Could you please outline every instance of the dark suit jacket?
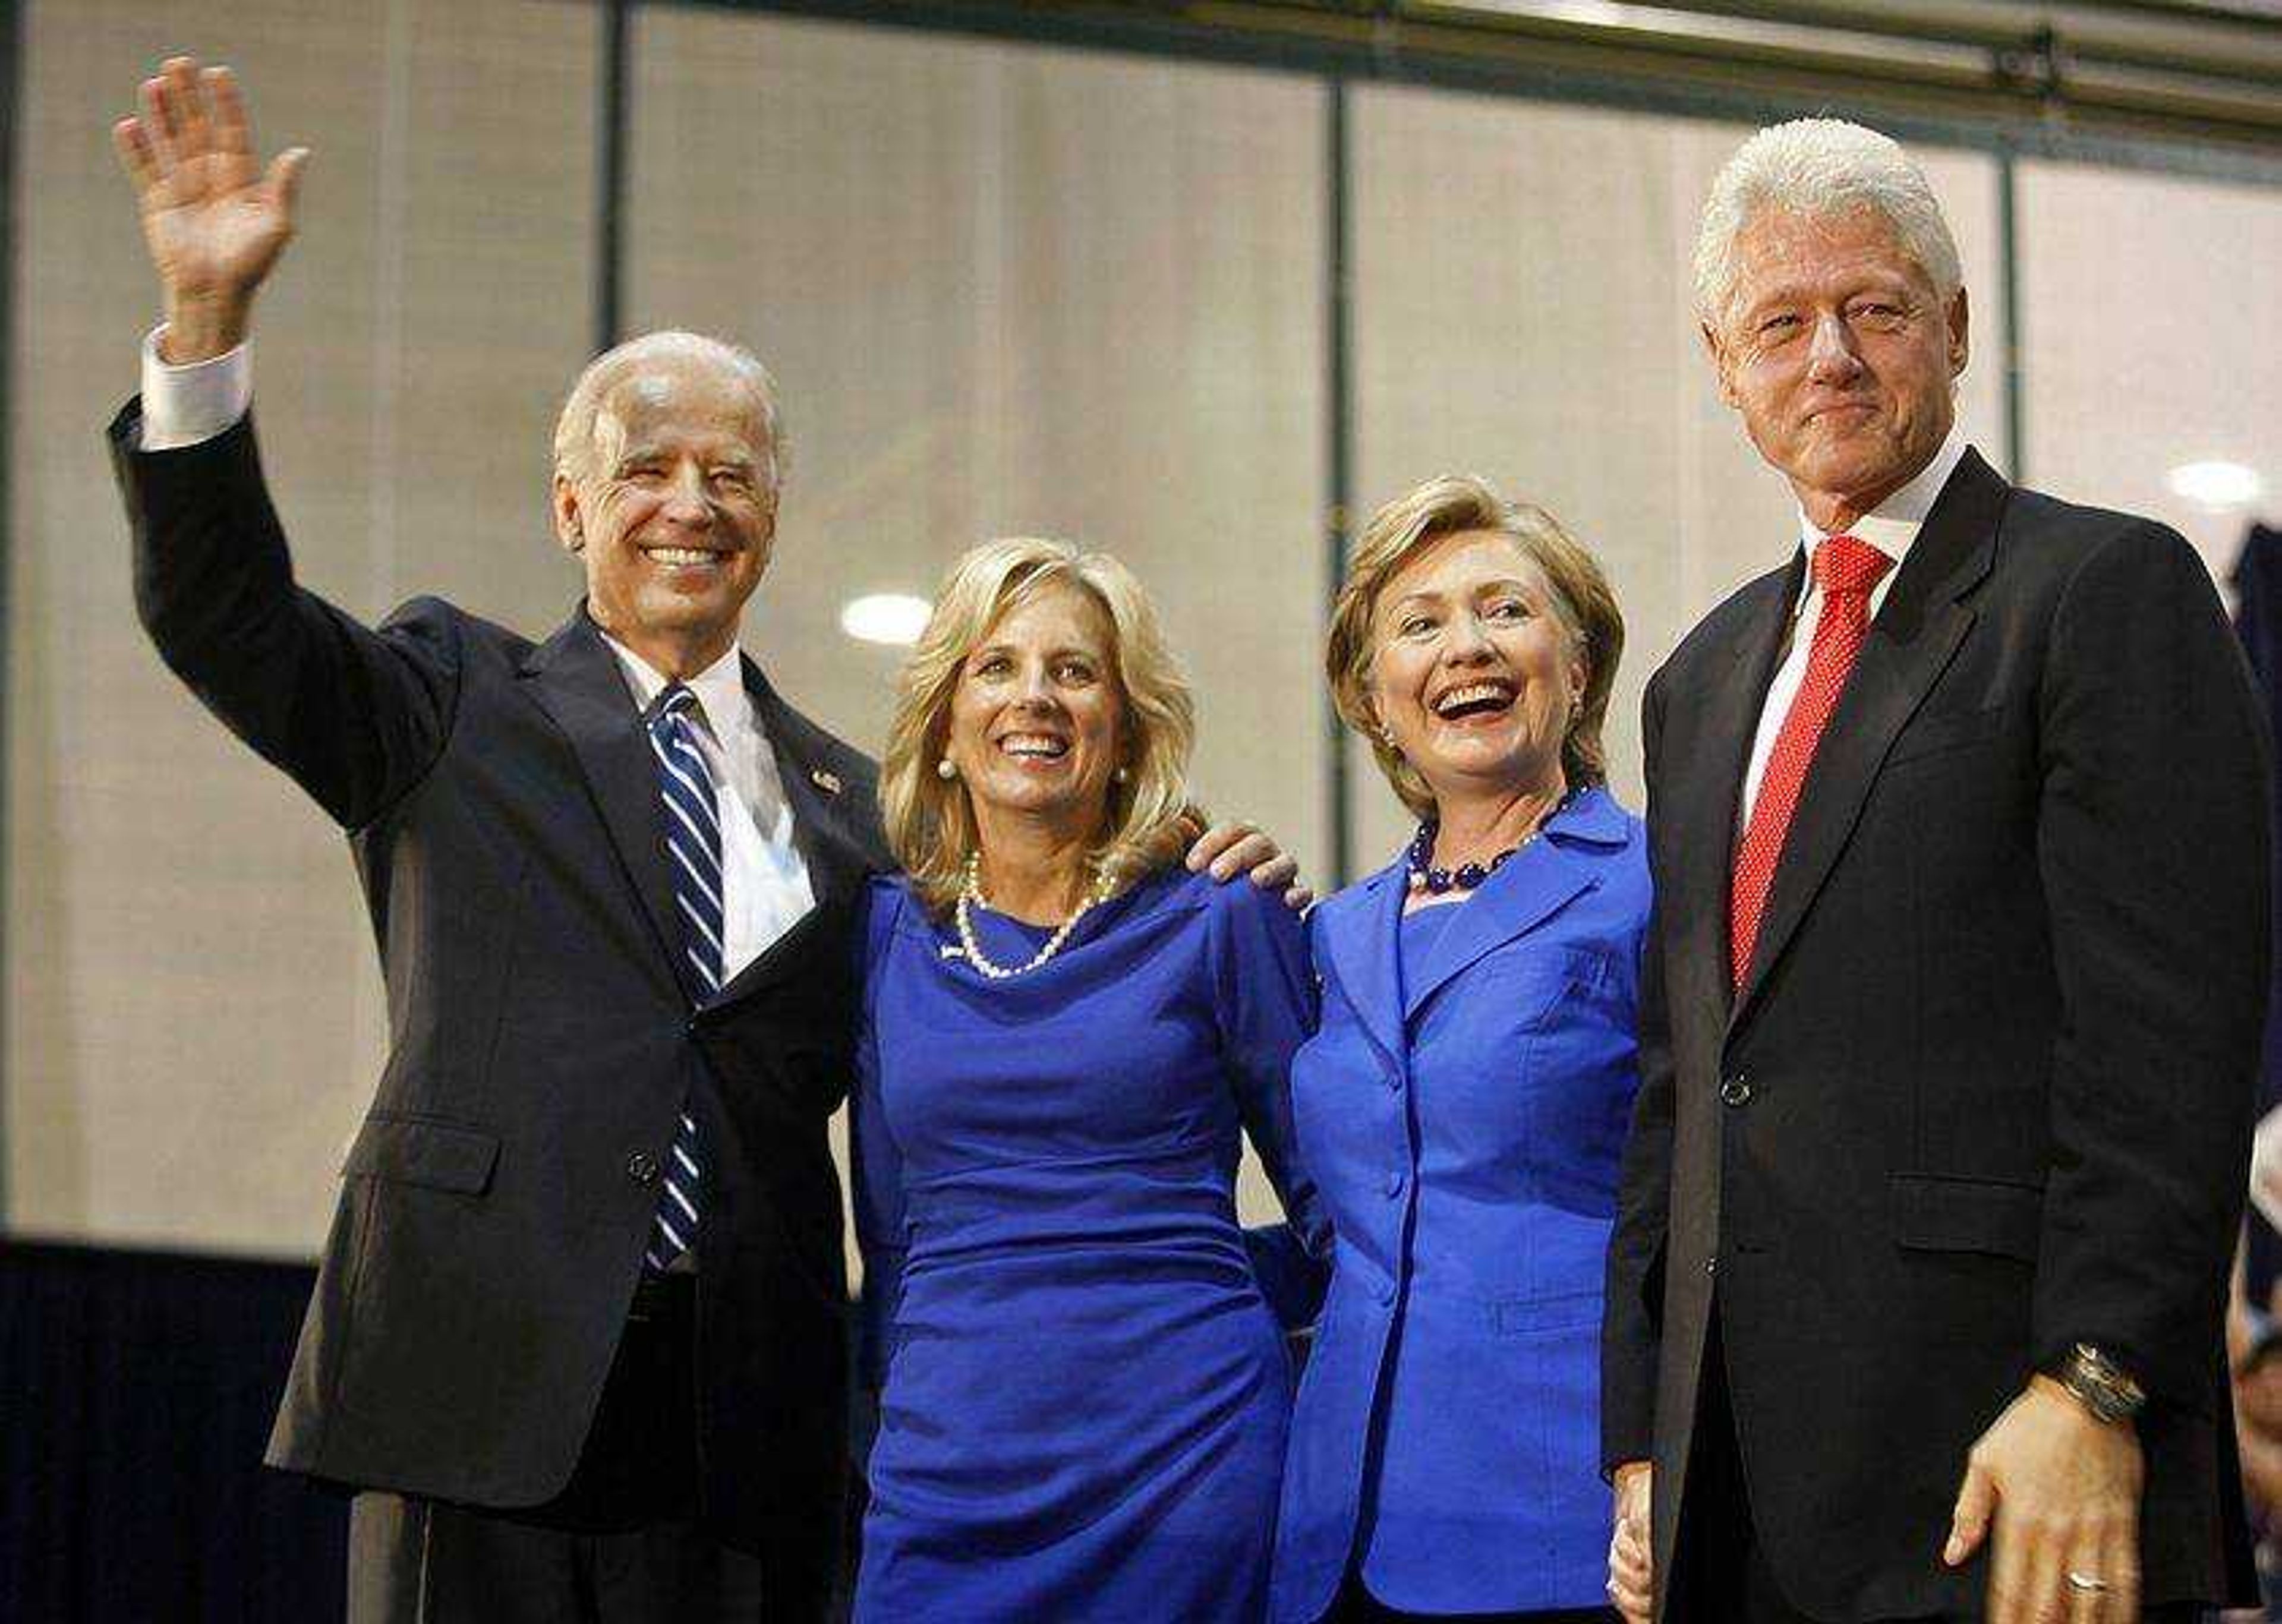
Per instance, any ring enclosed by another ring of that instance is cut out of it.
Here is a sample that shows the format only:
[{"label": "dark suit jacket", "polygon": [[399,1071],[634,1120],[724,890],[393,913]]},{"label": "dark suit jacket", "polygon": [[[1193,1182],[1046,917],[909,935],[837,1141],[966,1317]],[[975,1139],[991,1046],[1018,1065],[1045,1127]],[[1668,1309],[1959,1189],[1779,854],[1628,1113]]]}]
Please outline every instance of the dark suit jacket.
[{"label": "dark suit jacket", "polygon": [[690,1101],[710,1154],[698,1286],[700,1443],[706,1518],[721,1538],[763,1552],[778,1605],[820,1600],[834,1566],[845,1470],[845,1289],[839,1193],[825,1128],[852,1071],[854,933],[865,877],[885,866],[872,763],[786,706],[749,661],[745,676],[788,794],[818,906],[702,1006],[682,954],[653,759],[621,667],[582,610],[541,645],[430,598],[413,601],[376,632],[294,586],[283,534],[265,491],[250,421],[197,447],[144,454],[133,403],[112,426],[115,460],[135,532],[136,606],[163,658],[230,729],[294,778],[348,832],[384,964],[392,1053],[354,1147],[268,1456],[272,1464],[328,1480],[490,1507],[531,1507],[561,1491],[575,1465],[627,1312],[679,1109]]},{"label": "dark suit jacket", "polygon": [[1728,879],[1743,766],[1801,582],[1801,562],[1754,580],[1709,615],[1650,681],[1643,706],[1657,915],[1642,981],[1642,1084],[1611,1255],[1604,1348],[1603,1462],[1654,1457],[1657,1572],[1670,1575],[1713,1293],[1753,1512],[1773,1572],[1797,1606],[1832,1620],[1978,1612],[1985,1562],[1952,1575],[1938,1561],[1968,1448],[2037,1371],[2083,1340],[2107,1349],[2146,1383],[2145,1599],[2216,1598],[2247,1583],[2219,1338],[2227,1265],[2239,1218],[2269,957],[2266,731],[2204,567],[2177,535],[2146,520],[2070,506],[2007,484],[1968,452],[1900,566],[1805,781],[1741,995],[1729,991]]}]

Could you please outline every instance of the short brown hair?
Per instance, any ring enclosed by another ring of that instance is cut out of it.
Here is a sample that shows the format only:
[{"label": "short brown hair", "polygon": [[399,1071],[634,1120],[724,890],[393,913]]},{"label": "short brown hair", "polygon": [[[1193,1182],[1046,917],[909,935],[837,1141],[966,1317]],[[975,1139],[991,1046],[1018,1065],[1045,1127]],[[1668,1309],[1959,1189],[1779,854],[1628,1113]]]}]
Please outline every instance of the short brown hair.
[{"label": "short brown hair", "polygon": [[1368,695],[1370,666],[1377,652],[1371,627],[1381,592],[1417,554],[1444,536],[1481,531],[1508,536],[1543,573],[1556,614],[1587,672],[1583,695],[1562,743],[1562,765],[1571,786],[1599,784],[1607,777],[1601,734],[1625,639],[1622,615],[1599,562],[1548,513],[1533,504],[1508,501],[1489,482],[1476,476],[1445,476],[1429,481],[1378,509],[1365,525],[1338,595],[1325,651],[1326,672],[1340,717],[1370,742],[1378,764],[1405,805],[1422,819],[1433,813],[1435,798],[1422,775],[1383,737]]}]

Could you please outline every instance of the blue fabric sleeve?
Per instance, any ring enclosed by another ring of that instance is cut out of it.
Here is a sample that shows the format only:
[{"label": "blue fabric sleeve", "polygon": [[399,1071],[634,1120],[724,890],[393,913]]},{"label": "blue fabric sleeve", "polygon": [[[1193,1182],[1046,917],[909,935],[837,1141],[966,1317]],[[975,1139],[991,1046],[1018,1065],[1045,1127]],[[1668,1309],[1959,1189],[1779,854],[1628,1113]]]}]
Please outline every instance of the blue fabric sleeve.
[{"label": "blue fabric sleeve", "polygon": [[1328,1214],[1299,1151],[1291,1102],[1290,1071],[1292,1057],[1314,1030],[1318,1008],[1304,924],[1281,897],[1239,880],[1217,887],[1211,904],[1209,946],[1215,1006],[1230,1080],[1245,1129],[1285,1209],[1285,1222],[1246,1230],[1246,1245],[1263,1294],[1284,1327],[1294,1331],[1314,1324],[1329,1282],[1332,1235]]},{"label": "blue fabric sleeve", "polygon": [[857,1369],[860,1385],[875,1393],[884,1385],[906,1248],[902,1159],[885,1116],[873,1012],[877,982],[882,972],[905,894],[884,883],[874,883],[868,896],[862,973],[864,991],[856,1050],[857,1077],[850,1105],[850,1162],[855,1228],[864,1271],[858,1316]]}]

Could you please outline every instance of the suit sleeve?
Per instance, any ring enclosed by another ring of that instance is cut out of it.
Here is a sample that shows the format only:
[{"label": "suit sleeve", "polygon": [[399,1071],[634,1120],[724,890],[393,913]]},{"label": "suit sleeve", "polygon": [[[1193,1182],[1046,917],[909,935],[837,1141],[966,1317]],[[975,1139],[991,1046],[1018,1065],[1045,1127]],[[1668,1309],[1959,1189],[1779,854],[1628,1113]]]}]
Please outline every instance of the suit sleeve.
[{"label": "suit sleeve", "polygon": [[1299,1148],[1292,1107],[1290,1074],[1292,1058],[1314,1030],[1317,1011],[1304,925],[1281,898],[1239,880],[1215,888],[1212,904],[1210,945],[1215,996],[1228,1073],[1244,1126],[1285,1210],[1284,1223],[1247,1230],[1245,1240],[1264,1296],[1287,1331],[1313,1325],[1328,1283],[1331,1242],[1329,1216]]},{"label": "suit sleeve", "polygon": [[135,594],[139,617],[166,664],[232,732],[296,780],[338,824],[353,830],[368,825],[411,791],[439,755],[450,725],[458,673],[457,620],[439,603],[416,604],[376,632],[296,584],[284,534],[266,488],[250,416],[215,437],[176,450],[141,450],[139,405],[131,401],[111,427],[112,451],[134,536]]},{"label": "suit sleeve", "polygon": [[850,1133],[855,1231],[865,1271],[858,1316],[857,1364],[859,1385],[875,1393],[884,1387],[907,1247],[902,1158],[885,1115],[873,990],[877,970],[883,961],[901,899],[875,886],[869,896],[861,981],[864,990],[858,1037],[856,1084],[850,1098]]},{"label": "suit sleeve", "polygon": [[[1621,1165],[1618,1213],[1607,1258],[1602,1359],[1602,1462],[1604,1472],[1652,1455],[1673,1152],[1674,1082],[1662,945],[1665,914],[1660,885],[1651,908],[1641,969],[1637,1053],[1640,1083]],[[1661,673],[1649,682],[1643,702],[1643,740],[1649,826],[1654,831],[1663,698]]]},{"label": "suit sleeve", "polygon": [[2055,610],[2038,704],[2042,763],[2037,841],[2061,1011],[2050,1072],[2051,1154],[2034,1296],[2035,1358],[2047,1367],[2078,1340],[2102,1348],[2136,1374],[2156,1401],[2206,1407],[2231,1254],[2241,1214],[2270,960],[2269,740],[2245,665],[2202,564],[2176,533],[2144,524],[2089,547]]}]

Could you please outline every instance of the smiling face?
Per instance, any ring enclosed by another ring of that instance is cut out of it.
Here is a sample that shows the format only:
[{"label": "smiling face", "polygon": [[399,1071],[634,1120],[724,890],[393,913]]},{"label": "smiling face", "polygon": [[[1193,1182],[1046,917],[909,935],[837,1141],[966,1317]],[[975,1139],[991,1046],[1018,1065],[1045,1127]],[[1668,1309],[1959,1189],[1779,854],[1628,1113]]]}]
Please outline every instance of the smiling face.
[{"label": "smiling face", "polygon": [[1704,329],[1727,402],[1737,410],[1763,458],[1787,475],[1810,519],[1827,531],[1841,530],[1913,478],[1937,452],[1953,420],[1952,384],[1967,361],[1967,307],[1962,289],[1944,303],[1926,273],[1906,254],[1882,215],[1865,210],[1832,218],[1769,210],[1753,217],[1735,238],[1735,272],[1726,309]]},{"label": "smiling face", "polygon": [[1576,698],[1586,687],[1587,669],[1543,572],[1513,538],[1494,531],[1467,531],[1440,537],[1419,550],[1383,587],[1373,614],[1369,694],[1378,719],[1392,734],[1394,746],[1426,781],[1437,798],[1562,790],[1561,751]]},{"label": "smiling face", "polygon": [[1045,824],[1064,836],[1091,840],[1108,822],[1110,786],[1124,742],[1126,707],[1117,672],[1114,630],[1106,611],[1086,590],[1057,579],[1044,585],[1005,611],[963,661],[951,701],[944,752],[956,768],[986,837],[994,818],[1011,815]]},{"label": "smiling face", "polygon": [[585,559],[590,613],[599,626],[670,678],[693,676],[729,649],[740,616],[768,563],[776,519],[765,428],[749,385],[725,363],[702,354],[664,354],[646,360],[609,389],[596,414],[591,455],[582,478],[558,472],[554,496],[558,534]]}]

